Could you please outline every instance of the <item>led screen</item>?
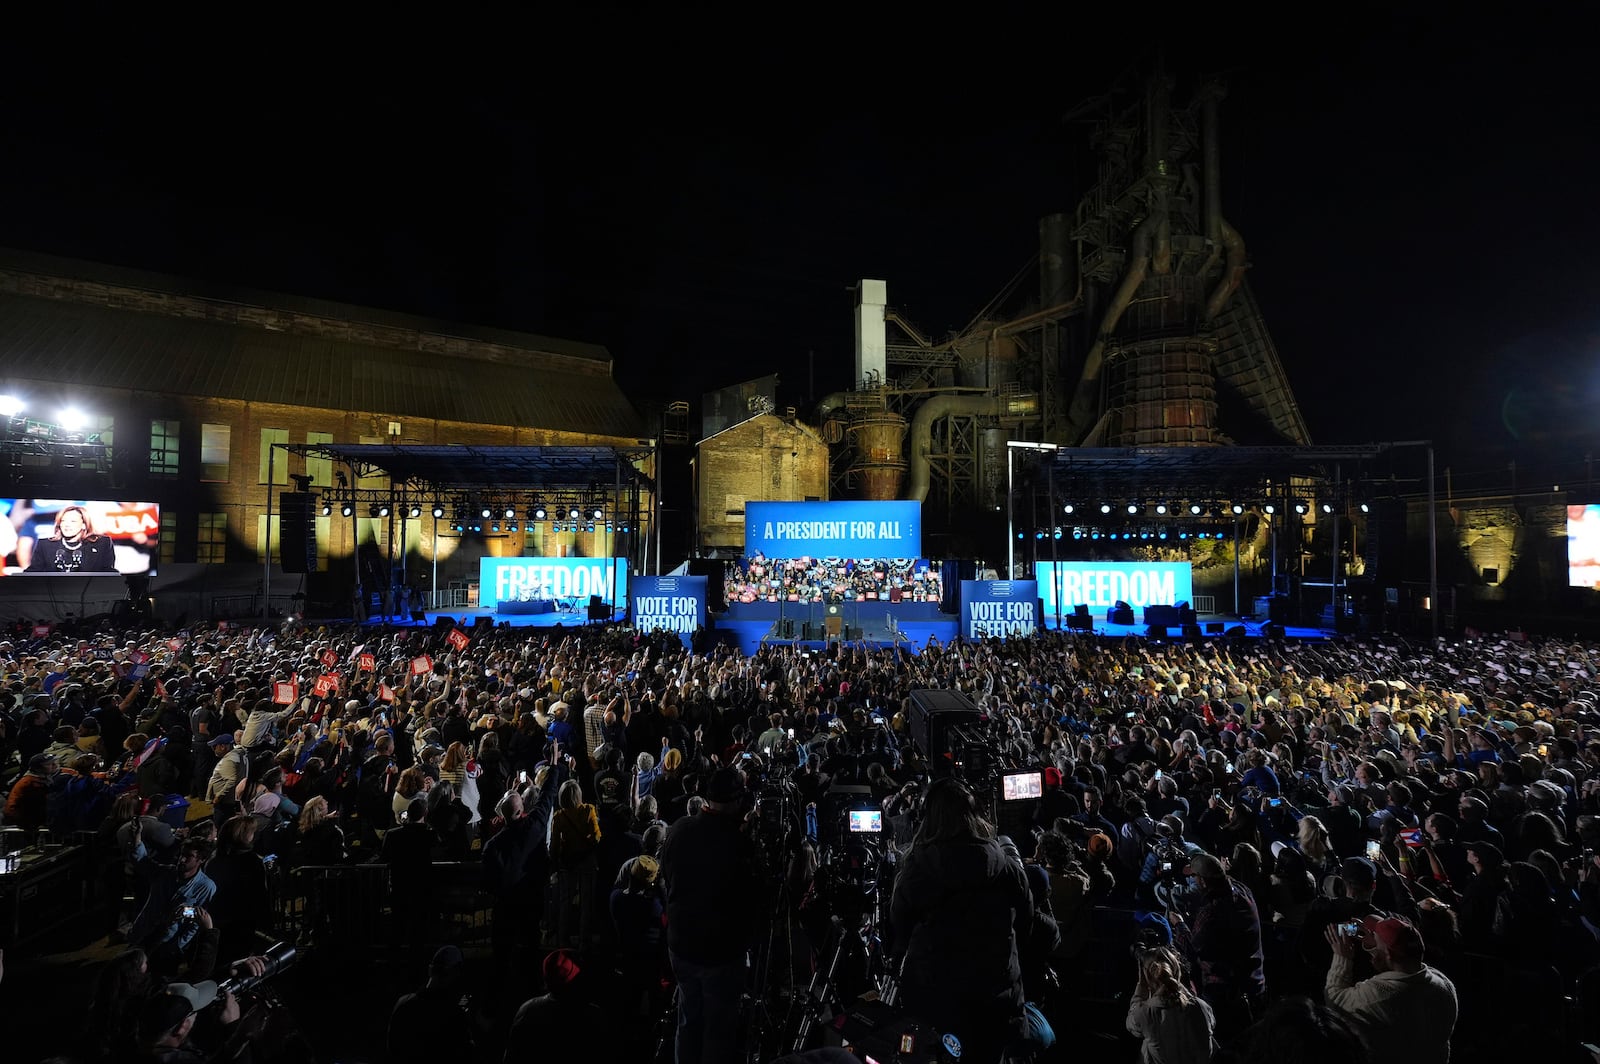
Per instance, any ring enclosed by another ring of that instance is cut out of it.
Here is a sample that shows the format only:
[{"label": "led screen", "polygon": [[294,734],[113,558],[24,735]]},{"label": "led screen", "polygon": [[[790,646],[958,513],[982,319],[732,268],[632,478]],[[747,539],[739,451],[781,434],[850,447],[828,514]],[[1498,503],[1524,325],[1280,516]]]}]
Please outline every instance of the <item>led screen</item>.
[{"label": "led screen", "polygon": [[158,504],[144,502],[59,499],[0,499],[0,550],[6,575],[154,575],[159,554],[160,514]]},{"label": "led screen", "polygon": [[1567,525],[1569,580],[1569,586],[1600,590],[1600,503],[1567,507]]}]

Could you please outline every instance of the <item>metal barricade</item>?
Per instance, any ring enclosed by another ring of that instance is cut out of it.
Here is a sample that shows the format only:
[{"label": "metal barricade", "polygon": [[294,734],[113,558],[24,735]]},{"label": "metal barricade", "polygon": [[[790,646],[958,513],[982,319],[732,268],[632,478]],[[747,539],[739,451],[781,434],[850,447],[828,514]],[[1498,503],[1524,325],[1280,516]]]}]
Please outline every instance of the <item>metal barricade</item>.
[{"label": "metal barricade", "polygon": [[[352,956],[370,955],[397,944],[396,938],[405,938],[419,915],[414,909],[397,923],[389,866],[380,863],[300,866],[269,878],[273,898],[274,930],[279,938],[303,945],[335,949]],[[429,931],[443,941],[460,945],[489,942],[493,897],[481,887],[481,866],[476,862],[437,862],[428,867],[430,886],[425,907]]]}]

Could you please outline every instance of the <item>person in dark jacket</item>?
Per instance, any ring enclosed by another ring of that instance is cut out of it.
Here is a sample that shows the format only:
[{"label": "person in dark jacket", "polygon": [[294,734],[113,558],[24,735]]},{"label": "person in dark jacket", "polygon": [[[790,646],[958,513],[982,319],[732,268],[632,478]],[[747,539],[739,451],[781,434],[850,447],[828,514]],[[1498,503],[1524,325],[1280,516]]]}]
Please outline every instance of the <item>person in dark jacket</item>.
[{"label": "person in dark jacket", "polygon": [[1229,877],[1222,863],[1211,854],[1193,854],[1186,869],[1191,889],[1179,912],[1169,913],[1177,946],[1188,956],[1202,998],[1214,1009],[1219,1034],[1235,1034],[1249,1026],[1256,1010],[1265,1005],[1264,951],[1259,914],[1248,887]]},{"label": "person in dark jacket", "polygon": [[544,887],[550,873],[547,833],[558,789],[566,774],[559,765],[541,767],[524,789],[513,789],[501,797],[495,813],[504,819],[504,826],[484,844],[482,854],[484,882],[495,898],[491,921],[492,952],[498,972],[509,973],[515,957],[541,923],[544,905]]},{"label": "person in dark jacket", "polygon": [[675,1057],[681,1061],[738,1061],[738,1013],[745,980],[744,955],[757,930],[756,916],[764,902],[751,887],[756,880],[751,841],[741,827],[748,792],[736,769],[722,768],[714,774],[706,790],[704,812],[679,819],[668,831],[660,862],[667,900],[669,958],[680,989]]},{"label": "person in dark jacket", "polygon": [[995,1062],[1015,1034],[1025,995],[1018,943],[1027,937],[1034,921],[1030,889],[1020,864],[1011,860],[978,810],[975,796],[960,780],[942,779],[930,786],[924,805],[924,819],[896,879],[890,911],[893,958],[902,978],[909,1013],[934,1021],[961,1038],[963,1061]]}]

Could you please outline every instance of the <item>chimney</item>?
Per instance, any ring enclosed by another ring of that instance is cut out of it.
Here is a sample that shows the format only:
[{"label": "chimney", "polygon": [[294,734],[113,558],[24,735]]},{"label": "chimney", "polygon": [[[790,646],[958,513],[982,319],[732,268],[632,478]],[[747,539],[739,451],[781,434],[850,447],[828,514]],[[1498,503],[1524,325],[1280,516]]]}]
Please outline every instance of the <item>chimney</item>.
[{"label": "chimney", "polygon": [[886,329],[885,325],[886,281],[863,279],[858,286],[858,302],[856,310],[856,352],[855,367],[857,384],[870,380],[880,384],[886,379]]}]

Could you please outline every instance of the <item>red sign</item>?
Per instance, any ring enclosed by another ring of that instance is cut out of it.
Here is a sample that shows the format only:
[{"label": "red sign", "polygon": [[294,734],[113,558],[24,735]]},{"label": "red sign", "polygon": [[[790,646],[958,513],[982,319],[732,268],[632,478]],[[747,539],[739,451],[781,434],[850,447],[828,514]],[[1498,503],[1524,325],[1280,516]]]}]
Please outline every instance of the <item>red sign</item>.
[{"label": "red sign", "polygon": [[160,698],[164,699],[168,698],[168,693],[162,681],[158,678],[155,682],[155,694]]},{"label": "red sign", "polygon": [[412,675],[419,676],[432,672],[433,668],[432,658],[429,655],[423,654],[411,660],[410,667]]},{"label": "red sign", "polygon": [[453,627],[447,637],[447,641],[452,648],[458,652],[464,651],[471,641],[467,634],[458,627]]},{"label": "red sign", "polygon": [[337,692],[338,682],[336,675],[325,674],[318,677],[313,686],[313,696],[319,699],[326,698]]},{"label": "red sign", "polygon": [[99,532],[113,539],[131,539],[158,535],[160,530],[158,505],[151,503],[134,503],[115,509],[107,509],[98,516],[96,523]]},{"label": "red sign", "polygon": [[279,705],[291,705],[298,699],[298,687],[297,683],[279,681],[273,684],[273,703]]},{"label": "red sign", "polygon": [[385,683],[380,681],[379,690],[379,696],[382,701],[387,702],[393,702],[395,699],[395,692]]},{"label": "red sign", "polygon": [[168,641],[167,645],[172,652],[176,654],[182,650],[183,644],[183,639],[175,638]]},{"label": "red sign", "polygon": [[319,660],[324,666],[331,669],[337,666],[338,662],[338,658],[335,652],[330,647],[320,655]]},{"label": "red sign", "polygon": [[51,626],[47,624],[40,624],[34,626],[32,630],[33,636],[37,638],[47,637],[51,632]]},{"label": "red sign", "polygon": [[361,670],[366,671],[375,671],[375,656],[370,653],[361,653],[358,658],[358,665]]}]

